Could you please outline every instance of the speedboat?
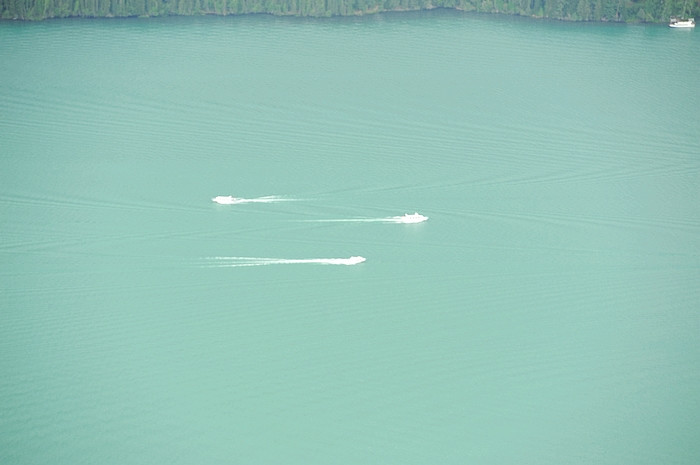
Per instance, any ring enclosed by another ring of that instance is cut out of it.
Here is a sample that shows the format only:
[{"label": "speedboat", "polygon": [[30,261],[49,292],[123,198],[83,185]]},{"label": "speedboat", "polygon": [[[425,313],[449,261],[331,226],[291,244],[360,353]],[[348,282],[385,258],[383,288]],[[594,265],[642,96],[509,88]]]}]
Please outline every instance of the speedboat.
[{"label": "speedboat", "polygon": [[399,222],[404,223],[418,223],[426,221],[429,218],[416,212],[413,214],[406,214],[402,216],[398,217],[396,217]]},{"label": "speedboat", "polygon": [[695,23],[694,18],[685,19],[671,18],[669,25],[669,27],[676,28],[693,28],[695,27]]},{"label": "speedboat", "polygon": [[366,261],[366,258],[361,256],[352,256],[344,262],[347,263],[345,264],[352,265],[357,264]]},{"label": "speedboat", "polygon": [[220,204],[233,204],[237,203],[241,199],[238,199],[232,196],[217,196],[213,198],[212,197],[212,201]]}]

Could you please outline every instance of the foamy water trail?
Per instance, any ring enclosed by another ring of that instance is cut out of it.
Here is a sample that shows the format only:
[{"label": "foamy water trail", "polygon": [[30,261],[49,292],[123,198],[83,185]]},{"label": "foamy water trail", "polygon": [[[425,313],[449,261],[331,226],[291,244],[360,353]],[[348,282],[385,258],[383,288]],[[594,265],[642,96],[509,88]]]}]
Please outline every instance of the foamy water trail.
[{"label": "foamy water trail", "polygon": [[331,223],[334,222],[356,222],[360,223],[381,222],[386,223],[395,222],[390,218],[349,218],[347,219],[329,219],[307,220],[303,220],[306,222]]},{"label": "foamy water trail", "polygon": [[254,198],[239,198],[231,196],[217,196],[211,199],[213,202],[224,205],[230,205],[252,203],[269,203],[289,201],[295,201],[296,199],[285,198],[280,196],[276,196],[266,196]]},{"label": "foamy water trail", "polygon": [[427,221],[428,217],[422,215],[417,213],[412,214],[408,214],[401,216],[396,216],[380,218],[359,218],[335,219],[307,220],[310,222],[350,222],[369,223],[373,222],[386,223],[398,223],[403,224],[418,223]]},{"label": "foamy water trail", "polygon": [[356,265],[367,260],[361,256],[352,256],[348,258],[322,258],[300,259],[267,258],[257,257],[233,257],[218,256],[205,258],[206,263],[204,267],[240,267],[253,266],[276,265],[301,264],[343,265]]}]

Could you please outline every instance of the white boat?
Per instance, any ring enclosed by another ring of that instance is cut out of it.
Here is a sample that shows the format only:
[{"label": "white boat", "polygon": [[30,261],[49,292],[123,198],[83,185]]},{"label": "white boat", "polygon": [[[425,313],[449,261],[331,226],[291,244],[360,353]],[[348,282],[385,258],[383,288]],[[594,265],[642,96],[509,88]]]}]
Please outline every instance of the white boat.
[{"label": "white boat", "polygon": [[399,222],[404,223],[419,223],[428,220],[428,217],[422,215],[416,212],[413,214],[406,214],[402,216],[396,218]]},{"label": "white boat", "polygon": [[671,18],[669,25],[669,27],[676,28],[693,28],[695,27],[695,23],[694,18],[685,19]]},{"label": "white boat", "polygon": [[345,264],[352,265],[358,264],[363,262],[366,261],[366,258],[361,256],[352,256],[348,259],[346,259]]},{"label": "white boat", "polygon": [[234,204],[239,202],[241,200],[231,196],[217,196],[211,199],[213,200],[211,201],[221,204]]}]

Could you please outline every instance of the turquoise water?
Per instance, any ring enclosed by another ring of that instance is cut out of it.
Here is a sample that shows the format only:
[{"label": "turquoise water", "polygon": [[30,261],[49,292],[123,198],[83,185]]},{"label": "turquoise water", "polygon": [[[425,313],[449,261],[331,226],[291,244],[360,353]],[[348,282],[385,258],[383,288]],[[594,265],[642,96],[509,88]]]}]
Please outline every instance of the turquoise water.
[{"label": "turquoise water", "polygon": [[[0,462],[11,464],[230,464],[467,464],[696,464],[700,459],[700,345],[700,149],[700,34],[661,26],[576,24],[438,11],[319,20],[259,16],[0,23]],[[430,218],[421,224],[399,224],[390,218],[417,211]],[[247,202],[220,206],[210,198],[230,194]],[[333,264],[352,255],[368,260],[353,266]]]}]

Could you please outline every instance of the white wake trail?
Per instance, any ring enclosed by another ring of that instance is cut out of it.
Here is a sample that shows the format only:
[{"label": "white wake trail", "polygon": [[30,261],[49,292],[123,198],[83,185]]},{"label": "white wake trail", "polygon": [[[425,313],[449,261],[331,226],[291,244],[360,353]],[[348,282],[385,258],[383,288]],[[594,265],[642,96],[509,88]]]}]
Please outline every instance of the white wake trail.
[{"label": "white wake trail", "polygon": [[291,199],[272,195],[274,196],[266,196],[254,198],[239,198],[231,196],[217,196],[211,199],[214,202],[223,205],[230,205],[252,203],[269,203],[290,201],[294,201],[297,199]]},{"label": "white wake trail", "polygon": [[329,219],[309,220],[305,220],[306,222],[329,223],[338,222],[343,223],[352,222],[363,223],[378,222],[382,222],[386,223],[389,222],[393,222],[391,218],[350,218],[346,219]]},{"label": "white wake trail", "polygon": [[415,223],[420,223],[428,220],[428,217],[422,215],[417,212],[413,214],[407,214],[400,216],[396,216],[380,218],[358,218],[334,219],[306,220],[312,222],[354,222],[367,223],[371,222],[390,223],[408,224]]},{"label": "white wake trail", "polygon": [[220,256],[216,257],[207,257],[208,264],[203,266],[214,267],[235,267],[254,266],[275,265],[298,264],[312,264],[335,265],[355,265],[366,261],[366,258],[359,256],[352,256],[348,258],[322,258],[300,259],[267,258],[257,257],[229,257]]}]

